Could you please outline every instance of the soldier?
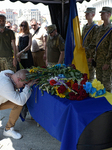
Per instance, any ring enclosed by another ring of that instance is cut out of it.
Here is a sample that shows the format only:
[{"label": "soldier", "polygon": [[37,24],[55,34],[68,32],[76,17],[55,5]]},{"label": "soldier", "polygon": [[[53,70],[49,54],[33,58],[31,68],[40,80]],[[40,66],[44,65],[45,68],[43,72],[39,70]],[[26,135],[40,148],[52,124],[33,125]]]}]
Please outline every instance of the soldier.
[{"label": "soldier", "polygon": [[[85,12],[85,15],[87,22],[86,26],[85,24],[82,30],[82,36],[83,42],[83,46],[86,47],[90,44],[92,40],[94,35],[95,35],[97,27],[99,27],[93,22],[93,18],[95,15],[95,8],[91,7],[88,7]],[[94,53],[94,50],[88,50],[90,51],[86,51],[86,55],[88,64],[89,72],[90,76],[89,81],[92,81],[94,78],[95,70],[93,66],[92,65],[92,57]]]},{"label": "soldier", "polygon": [[57,33],[57,29],[55,24],[48,26],[47,29],[48,34],[49,34],[47,38],[46,51],[46,65],[51,66],[57,64],[62,64],[64,60],[64,50],[65,44],[63,39],[59,33]]},{"label": "soldier", "polygon": [[[16,56],[16,52],[15,37],[14,32],[8,28],[5,27],[6,19],[6,17],[4,15],[0,14],[0,71],[9,69],[15,71],[16,64],[17,64]],[[13,48],[13,53],[12,51]],[[14,59],[13,57],[14,54]]]},{"label": "soldier", "polygon": [[106,90],[110,92],[111,90],[111,84],[110,80],[111,70],[111,66],[112,50],[112,26],[109,19],[110,19],[111,15],[112,9],[111,7],[103,7],[101,11],[98,13],[101,13],[101,19],[105,22],[100,26],[99,26],[95,36],[92,42],[86,47],[86,51],[90,51],[88,50],[95,48],[95,52],[96,52],[95,56],[96,64],[96,78],[103,84],[106,89]]}]

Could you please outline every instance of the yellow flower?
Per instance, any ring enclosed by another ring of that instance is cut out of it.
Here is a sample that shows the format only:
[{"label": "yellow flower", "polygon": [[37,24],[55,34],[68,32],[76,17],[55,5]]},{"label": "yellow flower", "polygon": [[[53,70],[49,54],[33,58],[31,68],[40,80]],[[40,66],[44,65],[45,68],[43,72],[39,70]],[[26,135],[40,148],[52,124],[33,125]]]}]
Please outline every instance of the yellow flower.
[{"label": "yellow flower", "polygon": [[92,83],[92,85],[95,89],[97,86],[97,79],[94,79]]},{"label": "yellow flower", "polygon": [[61,98],[65,98],[65,94],[61,94],[63,93],[59,94],[57,89],[56,87],[56,92],[58,97],[59,96]]},{"label": "yellow flower", "polygon": [[32,69],[28,72],[33,73],[34,73],[34,70]]},{"label": "yellow flower", "polygon": [[102,84],[101,83],[100,89],[104,89],[104,85]]},{"label": "yellow flower", "polygon": [[97,81],[97,88],[96,86],[97,91],[101,89],[100,86],[101,86],[101,82],[99,81]]},{"label": "yellow flower", "polygon": [[94,94],[90,94],[91,97],[95,97],[96,93],[96,91]]},{"label": "yellow flower", "polygon": [[66,81],[71,83],[71,88],[74,83],[74,81],[72,80],[68,80]]},{"label": "yellow flower", "polygon": [[96,79],[94,79],[92,83],[92,85],[95,89],[96,88],[97,91],[101,89],[104,89],[103,83],[102,85],[101,82]]},{"label": "yellow flower", "polygon": [[62,94],[57,95],[61,98],[65,98],[65,96],[66,95]]}]

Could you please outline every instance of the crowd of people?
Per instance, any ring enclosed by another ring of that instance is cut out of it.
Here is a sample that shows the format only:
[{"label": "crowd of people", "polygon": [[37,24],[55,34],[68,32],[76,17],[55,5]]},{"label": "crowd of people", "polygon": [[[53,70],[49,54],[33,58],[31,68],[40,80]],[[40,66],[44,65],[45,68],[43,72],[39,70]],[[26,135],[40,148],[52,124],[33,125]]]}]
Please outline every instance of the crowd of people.
[{"label": "crowd of people", "polygon": [[[34,67],[41,66],[39,67],[45,66],[49,66],[53,64],[62,63],[64,63],[64,40],[61,36],[57,31],[57,28],[55,24],[48,26],[44,22],[41,26],[41,23],[34,18],[32,18],[29,25],[27,21],[20,22],[22,23],[19,26],[19,27],[15,24],[12,25],[10,21],[6,21],[5,23],[4,29],[6,28],[11,30],[15,33],[12,34],[15,35],[14,42],[15,40],[16,50],[12,47],[12,50],[13,54],[16,58],[16,66],[13,65],[16,71],[20,69],[20,68],[19,64],[21,63],[24,68],[29,68],[32,66],[36,66]],[[6,19],[2,14],[1,18],[3,18],[6,20]],[[12,45],[12,40],[11,43]],[[16,57],[15,55],[16,53]],[[1,72],[1,68],[0,70]]]},{"label": "crowd of people", "polygon": [[[22,21],[20,25],[19,26],[19,32],[18,30],[18,26],[15,24],[12,25],[10,21],[6,21],[6,17],[4,15],[0,14],[0,51],[1,49],[0,58],[0,82],[1,80],[0,89],[1,89],[0,96],[0,110],[7,109],[11,108],[12,109],[9,116],[9,119],[3,132],[3,135],[12,137],[15,139],[19,139],[23,136],[21,134],[16,132],[14,129],[15,124],[24,107],[26,107],[26,102],[31,94],[31,86],[32,86],[36,83],[36,79],[35,81],[26,81],[25,79],[27,74],[29,73],[26,68],[29,68],[33,66],[38,67],[38,66],[42,67],[42,66],[46,67],[49,64],[63,63],[64,61],[64,41],[60,34],[58,32],[57,34],[57,29],[55,25],[48,26],[48,28],[44,23],[42,28],[41,23],[36,20],[35,18],[31,19],[30,24],[30,26],[27,21]],[[21,70],[20,64],[25,68]],[[22,88],[22,92],[19,92],[20,88]],[[48,35],[49,33],[49,39],[47,40]],[[51,57],[54,58],[56,59],[51,59]],[[49,32],[46,31],[47,28]],[[49,43],[51,44],[47,44],[47,41]],[[55,51],[52,50],[55,48]],[[50,58],[49,56],[50,54],[51,56]]]},{"label": "crowd of people", "polygon": [[[37,82],[35,81],[25,81],[26,73],[29,74],[26,68],[30,68],[32,66],[39,67],[37,66],[44,67],[51,66],[56,64],[60,64],[64,63],[65,51],[65,42],[61,35],[57,32],[57,28],[55,24],[49,25],[50,26],[43,25],[43,28],[41,25],[35,18],[32,18],[29,25],[27,21],[22,21],[19,27],[19,33],[18,31],[18,27],[16,24],[12,25],[9,21],[6,21],[6,17],[4,15],[0,15],[0,52],[1,50],[0,57],[0,90],[1,88],[0,97],[0,110],[12,108],[9,118],[9,120],[3,132],[4,136],[10,136],[16,139],[20,139],[22,136],[14,130],[14,126],[18,118],[23,107],[31,94],[31,86]],[[85,12],[85,16],[88,23],[83,27],[82,34],[83,46],[85,49],[88,64],[90,75],[90,81],[94,80],[95,69],[96,71],[96,77],[105,87],[107,91],[111,92],[111,84],[110,80],[111,72],[112,47],[112,26],[110,20],[112,9],[111,7],[103,7],[99,13],[101,13],[101,19],[105,22],[99,27],[93,20],[95,13],[95,8],[91,7],[88,7]],[[21,93],[16,89],[22,88],[23,86],[23,90]],[[20,62],[24,68],[25,69],[20,69]]]}]

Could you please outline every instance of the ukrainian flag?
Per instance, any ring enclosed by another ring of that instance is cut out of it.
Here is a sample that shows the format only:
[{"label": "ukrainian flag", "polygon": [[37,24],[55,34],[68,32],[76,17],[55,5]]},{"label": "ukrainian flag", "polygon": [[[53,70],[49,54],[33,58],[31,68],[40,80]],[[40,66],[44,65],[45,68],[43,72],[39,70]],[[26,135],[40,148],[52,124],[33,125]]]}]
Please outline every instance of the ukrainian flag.
[{"label": "ukrainian flag", "polygon": [[67,31],[66,37],[65,50],[65,62],[63,62],[67,65],[72,64],[74,64],[76,68],[77,69],[83,73],[87,73],[88,75],[88,79],[89,77],[89,73],[87,61],[86,57],[85,50],[82,46],[82,40],[80,30],[78,15],[77,10],[76,4],[76,0],[70,0],[70,10],[68,26]]}]

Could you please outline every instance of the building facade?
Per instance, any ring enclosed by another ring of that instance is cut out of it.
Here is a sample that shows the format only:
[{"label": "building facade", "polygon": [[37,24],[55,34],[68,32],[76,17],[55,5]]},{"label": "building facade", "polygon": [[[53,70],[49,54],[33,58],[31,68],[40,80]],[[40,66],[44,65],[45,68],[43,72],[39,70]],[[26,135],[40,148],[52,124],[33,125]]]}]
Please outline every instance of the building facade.
[{"label": "building facade", "polygon": [[96,12],[94,17],[93,20],[99,25],[101,25],[103,23],[101,19],[100,13],[99,13],[102,9],[102,7],[107,6],[108,7],[112,7],[112,0],[92,0],[89,2],[85,2],[84,0],[84,2],[80,4],[81,3],[77,3],[78,15],[80,23],[81,31],[82,29],[82,28],[87,22],[87,20],[85,18],[85,13],[84,13],[87,7],[95,7],[96,8]]},{"label": "building facade", "polygon": [[91,5],[96,8],[96,12],[97,16],[96,14],[94,19],[97,21],[100,21],[101,19],[99,11],[103,10],[102,9],[102,7],[107,6],[108,7],[112,7],[112,0],[98,0],[96,1]]}]

